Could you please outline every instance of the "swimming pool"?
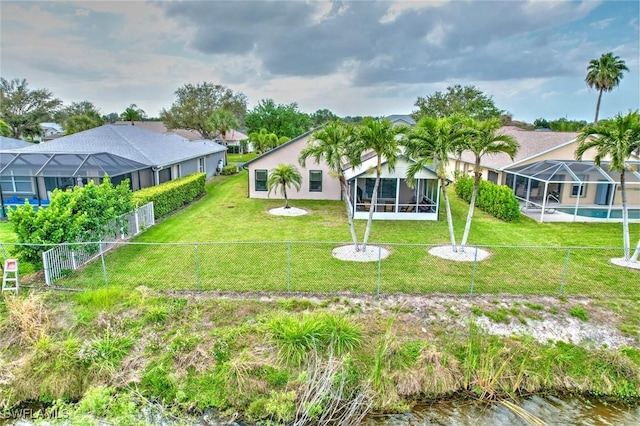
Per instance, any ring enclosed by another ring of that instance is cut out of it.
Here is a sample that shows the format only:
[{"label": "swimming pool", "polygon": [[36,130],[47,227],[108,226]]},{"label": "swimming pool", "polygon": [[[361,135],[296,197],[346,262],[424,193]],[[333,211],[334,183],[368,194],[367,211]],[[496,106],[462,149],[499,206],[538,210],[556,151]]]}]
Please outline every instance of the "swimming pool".
[{"label": "swimming pool", "polygon": [[[577,213],[578,216],[594,218],[601,218],[606,219],[608,214],[608,209],[604,208],[582,207],[583,208],[578,208]],[[629,219],[640,219],[640,210],[636,209],[629,209],[628,211]],[[622,209],[612,209],[609,218],[618,219],[622,218]],[[564,207],[555,208],[556,211],[573,215],[575,211],[575,208]]]}]

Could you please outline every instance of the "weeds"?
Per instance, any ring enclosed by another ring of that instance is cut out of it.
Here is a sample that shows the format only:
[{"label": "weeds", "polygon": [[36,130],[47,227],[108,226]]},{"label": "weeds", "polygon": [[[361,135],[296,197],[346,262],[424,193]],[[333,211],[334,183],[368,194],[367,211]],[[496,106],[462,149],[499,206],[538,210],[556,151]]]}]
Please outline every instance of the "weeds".
[{"label": "weeds", "polygon": [[8,312],[8,325],[16,331],[17,337],[20,343],[34,343],[44,338],[48,335],[51,326],[48,313],[41,295],[31,293],[28,297],[23,297],[12,295],[8,295],[4,297],[6,308]]},{"label": "weeds", "polygon": [[588,313],[586,311],[583,307],[579,306],[573,306],[569,311],[570,315],[579,319],[583,321],[588,321],[589,317]]}]

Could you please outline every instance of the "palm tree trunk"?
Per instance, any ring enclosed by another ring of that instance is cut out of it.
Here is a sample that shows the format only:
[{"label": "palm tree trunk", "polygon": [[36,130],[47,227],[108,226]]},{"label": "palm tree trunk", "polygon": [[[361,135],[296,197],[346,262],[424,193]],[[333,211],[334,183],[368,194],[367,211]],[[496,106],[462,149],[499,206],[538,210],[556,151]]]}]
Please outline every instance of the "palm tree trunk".
[{"label": "palm tree trunk", "polygon": [[620,182],[622,197],[622,206],[623,228],[623,238],[624,260],[629,262],[630,256],[630,243],[629,224],[628,215],[627,198],[625,184],[625,172],[623,167],[620,177]]},{"label": "palm tree trunk", "polygon": [[639,239],[635,250],[633,255],[631,256],[630,261],[633,262],[638,262],[638,259],[640,255],[640,239]]},{"label": "palm tree trunk", "polygon": [[[371,229],[373,215],[377,202],[377,193],[380,180],[380,164],[377,168],[377,173],[372,195],[371,204],[364,237],[363,242],[363,251],[366,251],[366,248]],[[380,162],[380,158],[378,161]]]},{"label": "palm tree trunk", "polygon": [[344,176],[341,175],[339,178],[345,204],[350,231],[355,250],[357,252],[359,251],[359,247],[356,233],[353,218],[353,207],[351,203],[350,195],[348,189]]},{"label": "palm tree trunk", "polygon": [[467,242],[470,231],[474,210],[477,195],[479,184],[481,174],[478,172],[479,166],[479,162],[480,161],[476,160],[476,165],[474,171],[474,184],[467,217],[464,231],[462,239],[460,248],[460,252],[464,252]]},{"label": "palm tree trunk", "polygon": [[286,189],[286,184],[283,184],[283,193],[285,201],[285,209],[289,208],[288,199]]},{"label": "palm tree trunk", "polygon": [[599,111],[601,102],[602,92],[603,94],[603,90],[602,88],[599,90],[599,94],[597,102],[595,116],[594,120],[594,124],[597,124],[598,120]]},{"label": "palm tree trunk", "polygon": [[453,227],[453,223],[451,209],[449,199],[446,188],[446,178],[441,177],[441,186],[445,203],[447,220],[450,237],[451,241],[452,249],[455,253],[457,250],[454,231]]}]

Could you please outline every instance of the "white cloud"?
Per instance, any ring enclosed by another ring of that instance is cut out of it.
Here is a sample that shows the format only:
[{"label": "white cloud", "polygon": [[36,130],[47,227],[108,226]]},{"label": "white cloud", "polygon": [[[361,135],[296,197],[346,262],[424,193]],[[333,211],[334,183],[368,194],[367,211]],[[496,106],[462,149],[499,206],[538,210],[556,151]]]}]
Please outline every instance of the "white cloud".
[{"label": "white cloud", "polygon": [[602,20],[596,21],[589,24],[590,26],[591,27],[598,30],[602,30],[607,28],[614,20],[615,22],[615,18],[608,18]]},{"label": "white cloud", "polygon": [[451,0],[436,0],[418,1],[396,0],[391,3],[386,13],[380,20],[380,23],[387,24],[393,22],[402,14],[407,12],[442,6],[448,4]]},{"label": "white cloud", "polygon": [[444,41],[446,37],[449,33],[453,26],[439,23],[425,36],[426,41],[430,44],[436,46],[442,46]]}]

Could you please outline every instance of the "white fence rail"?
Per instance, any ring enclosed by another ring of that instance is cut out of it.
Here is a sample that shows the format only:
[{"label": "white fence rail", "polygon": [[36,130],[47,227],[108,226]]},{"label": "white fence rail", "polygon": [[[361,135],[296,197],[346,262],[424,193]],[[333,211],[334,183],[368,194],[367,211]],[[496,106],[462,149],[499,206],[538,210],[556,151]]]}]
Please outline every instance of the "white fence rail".
[{"label": "white fence rail", "polygon": [[92,236],[88,241],[100,241],[96,243],[86,243],[82,242],[62,244],[50,250],[43,252],[43,261],[46,285],[50,285],[55,281],[67,275],[113,248],[118,242],[127,240],[139,234],[155,224],[153,203],[151,202],[138,208],[115,219],[107,227],[102,236],[98,235]]}]

